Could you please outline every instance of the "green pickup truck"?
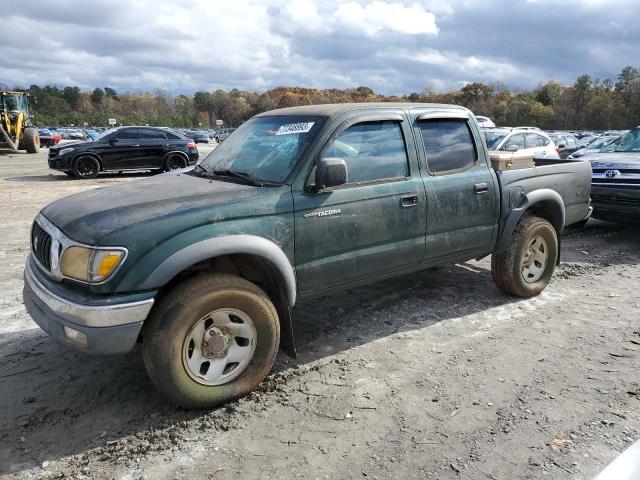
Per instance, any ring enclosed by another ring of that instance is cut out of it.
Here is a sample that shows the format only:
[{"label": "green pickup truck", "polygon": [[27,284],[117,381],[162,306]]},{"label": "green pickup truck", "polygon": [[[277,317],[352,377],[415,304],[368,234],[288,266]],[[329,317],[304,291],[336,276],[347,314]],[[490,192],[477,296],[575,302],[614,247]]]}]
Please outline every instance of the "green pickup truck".
[{"label": "green pickup truck", "polygon": [[209,407],[249,393],[271,370],[279,347],[295,356],[291,310],[298,299],[321,295],[439,265],[491,255],[494,283],[506,293],[523,297],[534,296],[546,288],[560,255],[560,234],[565,226],[588,219],[591,172],[588,162],[538,160],[534,168],[494,171],[473,114],[467,109],[451,105],[378,103],[305,106],[266,112],[250,119],[191,171],[172,172],[112,187],[95,189],[58,200],[42,210],[33,223],[30,254],[25,269],[24,302],[33,319],[54,338],[68,346],[93,354],[120,354],[130,351],[141,340],[145,366],[155,386],[171,400],[186,408]]}]

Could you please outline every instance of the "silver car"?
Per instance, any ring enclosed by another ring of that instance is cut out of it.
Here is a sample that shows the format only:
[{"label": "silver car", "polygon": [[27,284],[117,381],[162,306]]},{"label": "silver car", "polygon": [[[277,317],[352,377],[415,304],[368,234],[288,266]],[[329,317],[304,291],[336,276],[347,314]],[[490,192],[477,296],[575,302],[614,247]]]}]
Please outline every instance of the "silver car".
[{"label": "silver car", "polygon": [[518,155],[527,156],[531,156],[535,159],[558,159],[560,158],[557,148],[553,141],[546,133],[535,127],[518,127],[512,128],[501,127],[497,128],[488,128],[482,129],[489,151],[518,152]]}]

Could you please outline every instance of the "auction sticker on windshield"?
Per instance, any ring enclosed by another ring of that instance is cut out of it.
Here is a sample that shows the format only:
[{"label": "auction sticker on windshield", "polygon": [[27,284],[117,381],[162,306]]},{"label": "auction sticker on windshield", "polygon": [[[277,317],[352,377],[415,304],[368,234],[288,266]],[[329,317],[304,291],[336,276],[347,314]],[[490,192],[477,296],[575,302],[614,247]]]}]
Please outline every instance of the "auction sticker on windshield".
[{"label": "auction sticker on windshield", "polygon": [[315,122],[308,122],[304,123],[300,123],[284,125],[280,126],[278,130],[274,135],[280,135],[295,134],[306,133],[310,131],[313,126]]}]

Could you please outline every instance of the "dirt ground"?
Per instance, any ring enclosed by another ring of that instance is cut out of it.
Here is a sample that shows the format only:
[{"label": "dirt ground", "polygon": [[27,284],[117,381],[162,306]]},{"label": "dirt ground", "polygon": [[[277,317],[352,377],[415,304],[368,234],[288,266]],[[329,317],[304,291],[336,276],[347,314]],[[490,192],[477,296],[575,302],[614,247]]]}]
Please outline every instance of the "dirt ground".
[{"label": "dirt ground", "polygon": [[21,298],[23,265],[29,249],[28,234],[33,217],[50,201],[76,192],[140,178],[144,174],[108,176],[81,182],[46,169],[46,150],[38,155],[0,154],[0,478],[212,479],[269,478],[589,479],[640,436],[640,335],[640,229],[591,220],[584,230],[568,232],[563,241],[562,263],[547,290],[534,299],[522,300],[505,296],[492,284],[489,259],[439,268],[300,304],[293,311],[299,357],[294,360],[280,353],[274,372],[255,394],[219,409],[195,413],[174,408],[159,395],[146,377],[139,349],[125,357],[97,358],[70,351],[54,343],[27,316]]}]

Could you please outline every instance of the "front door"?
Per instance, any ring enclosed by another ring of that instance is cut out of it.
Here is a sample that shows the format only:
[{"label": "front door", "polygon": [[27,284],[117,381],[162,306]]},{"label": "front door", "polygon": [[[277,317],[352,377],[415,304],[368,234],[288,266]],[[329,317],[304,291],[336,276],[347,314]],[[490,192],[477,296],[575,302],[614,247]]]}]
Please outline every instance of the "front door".
[{"label": "front door", "polygon": [[427,167],[423,177],[427,198],[427,227],[425,260],[429,261],[440,258],[463,256],[469,254],[490,252],[497,233],[497,189],[493,171],[487,164],[488,159],[484,155],[484,150],[477,149],[479,134],[474,138],[469,118],[428,118],[417,122],[417,136],[421,138],[424,147],[421,153],[425,154]]},{"label": "front door", "polygon": [[342,129],[329,140],[320,156],[343,158],[347,164],[348,174],[347,184],[315,193],[300,192],[294,193],[295,213],[295,247],[297,278],[301,294],[317,292],[327,288],[367,279],[419,263],[424,254],[424,240],[426,215],[424,187],[419,175],[415,146],[404,119],[358,122],[354,119],[352,124],[343,124]]},{"label": "front door", "polygon": [[101,149],[101,156],[105,170],[112,170],[127,169],[130,161],[135,160],[139,153],[140,141],[137,128],[123,128],[115,132],[114,136]]}]

